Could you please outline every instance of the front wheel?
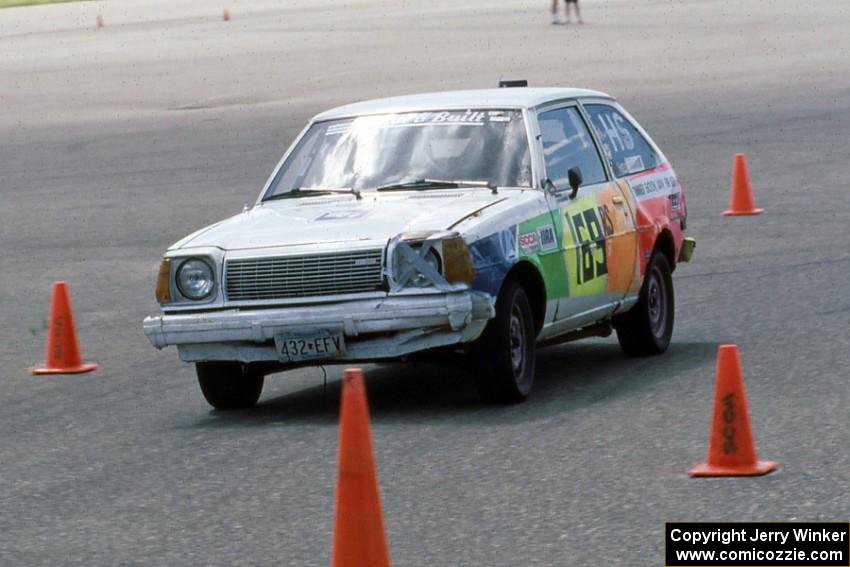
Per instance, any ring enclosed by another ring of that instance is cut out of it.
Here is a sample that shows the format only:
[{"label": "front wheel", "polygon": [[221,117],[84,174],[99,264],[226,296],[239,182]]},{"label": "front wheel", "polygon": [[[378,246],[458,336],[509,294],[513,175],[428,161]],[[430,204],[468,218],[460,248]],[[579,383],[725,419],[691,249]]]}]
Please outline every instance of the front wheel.
[{"label": "front wheel", "polygon": [[496,305],[496,317],[489,322],[474,351],[476,367],[476,384],[479,394],[484,401],[497,403],[514,403],[523,401],[528,395],[533,385],[535,368],[535,330],[530,303],[524,289],[517,282],[507,281],[500,292]]},{"label": "front wheel", "polygon": [[656,252],[650,260],[637,304],[628,312],[616,318],[614,322],[619,342],[624,352],[631,356],[645,356],[663,353],[668,347],[672,337],[674,320],[674,293],[670,265],[664,253]]},{"label": "front wheel", "polygon": [[204,397],[209,404],[215,408],[221,410],[243,409],[251,407],[256,404],[261,394],[264,383],[264,374],[255,367],[238,362],[202,362],[196,363],[196,372],[199,384]]}]

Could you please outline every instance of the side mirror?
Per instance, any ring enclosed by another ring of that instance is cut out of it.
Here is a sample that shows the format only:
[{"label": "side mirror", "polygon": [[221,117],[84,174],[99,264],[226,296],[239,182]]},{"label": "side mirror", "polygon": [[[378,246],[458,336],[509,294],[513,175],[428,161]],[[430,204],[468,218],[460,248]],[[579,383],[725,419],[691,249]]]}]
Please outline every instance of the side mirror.
[{"label": "side mirror", "polygon": [[580,167],[576,166],[568,169],[568,180],[572,191],[569,198],[573,199],[576,197],[578,190],[581,185],[583,181],[582,173]]}]

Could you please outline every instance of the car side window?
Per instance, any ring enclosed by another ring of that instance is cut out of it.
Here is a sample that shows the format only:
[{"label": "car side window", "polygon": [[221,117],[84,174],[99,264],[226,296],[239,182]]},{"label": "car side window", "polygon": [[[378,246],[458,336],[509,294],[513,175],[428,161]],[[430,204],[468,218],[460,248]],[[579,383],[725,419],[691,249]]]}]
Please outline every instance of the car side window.
[{"label": "car side window", "polygon": [[538,117],[547,176],[558,190],[569,188],[568,169],[578,166],[581,170],[584,186],[606,181],[606,175],[599,153],[584,121],[575,106],[542,112]]},{"label": "car side window", "polygon": [[656,168],[660,161],[659,157],[649,144],[628,119],[613,107],[602,104],[586,104],[584,107],[599,138],[603,147],[603,151],[610,164],[615,176],[622,177]]}]

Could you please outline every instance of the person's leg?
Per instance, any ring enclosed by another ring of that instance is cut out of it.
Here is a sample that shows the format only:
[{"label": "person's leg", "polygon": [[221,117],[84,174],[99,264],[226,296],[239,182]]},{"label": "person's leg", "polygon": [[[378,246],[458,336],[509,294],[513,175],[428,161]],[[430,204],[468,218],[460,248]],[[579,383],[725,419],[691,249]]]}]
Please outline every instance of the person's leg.
[{"label": "person's leg", "polygon": [[560,19],[558,15],[558,0],[552,0],[551,12],[551,16],[552,24],[560,24]]},{"label": "person's leg", "polygon": [[579,1],[577,0],[573,3],[573,5],[578,23],[581,24],[583,23],[579,6]]}]

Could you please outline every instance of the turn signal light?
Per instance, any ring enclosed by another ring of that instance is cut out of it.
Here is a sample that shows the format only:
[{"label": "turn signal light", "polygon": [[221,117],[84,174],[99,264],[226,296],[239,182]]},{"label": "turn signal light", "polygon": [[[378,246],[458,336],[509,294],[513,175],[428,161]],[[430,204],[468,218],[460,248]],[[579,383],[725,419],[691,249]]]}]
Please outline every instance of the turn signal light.
[{"label": "turn signal light", "polygon": [[162,259],[157,278],[155,294],[157,302],[161,304],[170,302],[171,300],[170,286],[171,266],[171,259],[166,257]]},{"label": "turn signal light", "polygon": [[442,240],[442,250],[444,270],[444,276],[449,283],[464,283],[471,284],[475,278],[475,270],[468,247],[462,237],[458,236]]}]

